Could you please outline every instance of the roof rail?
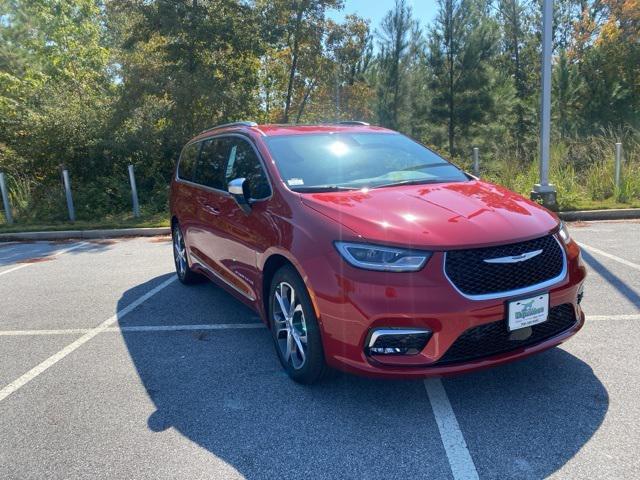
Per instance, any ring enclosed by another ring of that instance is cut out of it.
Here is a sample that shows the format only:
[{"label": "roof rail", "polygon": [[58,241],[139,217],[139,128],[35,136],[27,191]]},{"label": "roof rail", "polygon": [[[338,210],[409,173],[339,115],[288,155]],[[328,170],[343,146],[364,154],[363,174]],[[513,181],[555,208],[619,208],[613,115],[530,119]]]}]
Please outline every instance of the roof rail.
[{"label": "roof rail", "polygon": [[338,124],[345,125],[352,125],[369,126],[370,124],[366,122],[362,121],[350,120],[346,120],[348,121],[341,121],[337,122]]},{"label": "roof rail", "polygon": [[216,129],[227,127],[238,126],[254,127],[258,125],[256,122],[250,121],[237,121],[235,122],[231,122],[223,124],[208,128],[201,132],[202,133]]}]

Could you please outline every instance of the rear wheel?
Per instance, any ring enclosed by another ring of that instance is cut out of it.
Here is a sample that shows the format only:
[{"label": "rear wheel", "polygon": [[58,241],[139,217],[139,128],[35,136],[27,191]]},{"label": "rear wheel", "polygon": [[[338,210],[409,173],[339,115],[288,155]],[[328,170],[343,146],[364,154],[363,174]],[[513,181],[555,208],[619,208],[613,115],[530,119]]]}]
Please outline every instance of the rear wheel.
[{"label": "rear wheel", "polygon": [[187,253],[183,235],[178,223],[176,223],[173,228],[172,232],[173,242],[173,252],[176,271],[178,278],[183,284],[192,284],[197,283],[203,280],[203,277],[192,270],[189,266],[187,258]]},{"label": "rear wheel", "polygon": [[312,384],[321,379],[327,369],[324,358],[318,322],[308,293],[303,281],[292,266],[284,266],[275,273],[271,283],[269,303],[269,314],[272,333],[276,349],[281,363],[288,374],[294,381],[305,384]]}]

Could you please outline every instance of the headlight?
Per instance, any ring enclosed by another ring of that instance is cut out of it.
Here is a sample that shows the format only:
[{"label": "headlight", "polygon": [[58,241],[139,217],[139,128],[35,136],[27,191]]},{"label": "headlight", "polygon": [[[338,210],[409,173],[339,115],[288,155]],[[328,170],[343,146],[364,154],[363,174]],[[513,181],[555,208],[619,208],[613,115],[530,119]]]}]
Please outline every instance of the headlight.
[{"label": "headlight", "polygon": [[416,271],[420,270],[431,256],[431,252],[419,251],[397,248],[365,244],[336,241],[335,243],[336,247],[344,259],[353,266],[364,269],[382,271],[401,272]]},{"label": "headlight", "polygon": [[564,243],[567,244],[571,241],[571,238],[568,230],[564,222],[561,222],[559,231],[559,235]]}]

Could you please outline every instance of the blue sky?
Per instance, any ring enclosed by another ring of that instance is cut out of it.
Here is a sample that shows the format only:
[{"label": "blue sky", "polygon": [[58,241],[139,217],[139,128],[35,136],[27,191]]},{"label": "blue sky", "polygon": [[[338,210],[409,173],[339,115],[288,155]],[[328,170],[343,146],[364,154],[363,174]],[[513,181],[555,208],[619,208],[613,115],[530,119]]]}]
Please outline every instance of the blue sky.
[{"label": "blue sky", "polygon": [[[345,0],[345,8],[341,11],[334,11],[328,12],[328,16],[335,20],[342,20],[346,14],[355,13],[364,18],[371,20],[371,28],[372,32],[379,27],[379,25],[386,12],[394,7],[395,0]],[[407,4],[412,7],[414,16],[420,23],[423,29],[429,24],[435,16],[437,8],[437,0],[407,0]]]}]

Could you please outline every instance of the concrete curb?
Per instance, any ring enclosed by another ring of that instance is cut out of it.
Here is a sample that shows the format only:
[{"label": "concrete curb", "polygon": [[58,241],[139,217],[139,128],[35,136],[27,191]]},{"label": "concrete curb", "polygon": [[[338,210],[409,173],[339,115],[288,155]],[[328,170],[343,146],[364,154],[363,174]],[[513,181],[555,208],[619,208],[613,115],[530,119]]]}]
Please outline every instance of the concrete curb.
[{"label": "concrete curb", "polygon": [[561,219],[568,221],[585,221],[608,220],[640,219],[640,208],[635,208],[631,209],[619,209],[599,210],[577,211],[559,212],[558,215]]},{"label": "concrete curb", "polygon": [[9,241],[32,241],[55,240],[78,239],[96,239],[143,236],[145,237],[165,235],[170,235],[170,227],[159,227],[157,228],[138,228],[116,229],[84,230],[53,231],[43,232],[21,232],[0,234],[0,242]]}]

